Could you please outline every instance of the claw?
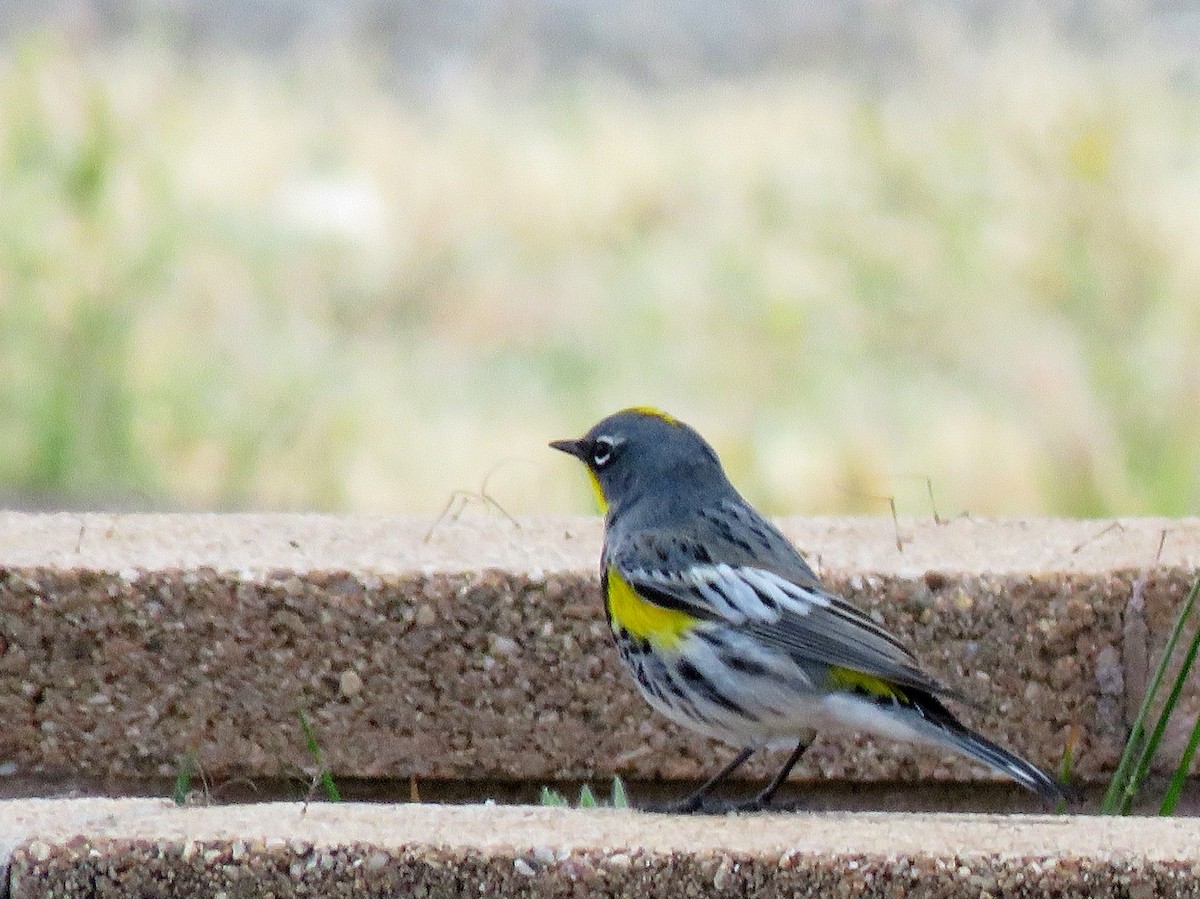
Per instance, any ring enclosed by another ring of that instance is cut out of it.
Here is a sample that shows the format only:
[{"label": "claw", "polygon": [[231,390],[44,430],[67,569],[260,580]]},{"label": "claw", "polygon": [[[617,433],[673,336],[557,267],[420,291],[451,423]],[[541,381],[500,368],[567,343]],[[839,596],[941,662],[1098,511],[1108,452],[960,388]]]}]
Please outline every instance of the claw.
[{"label": "claw", "polygon": [[770,798],[764,798],[760,795],[734,805],[732,810],[738,812],[762,812],[771,809],[771,802]]}]

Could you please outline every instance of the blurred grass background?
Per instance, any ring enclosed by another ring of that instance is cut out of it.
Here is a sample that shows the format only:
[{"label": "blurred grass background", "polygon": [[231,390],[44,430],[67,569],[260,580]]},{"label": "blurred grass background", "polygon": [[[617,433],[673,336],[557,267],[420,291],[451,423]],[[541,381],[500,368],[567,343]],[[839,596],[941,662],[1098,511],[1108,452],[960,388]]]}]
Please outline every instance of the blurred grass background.
[{"label": "blurred grass background", "polygon": [[351,41],[305,37],[281,51],[185,40],[145,26],[115,35],[42,24],[9,31],[0,50],[0,499],[24,508],[227,508],[437,512],[453,490],[482,487],[511,512],[590,510],[582,475],[544,446],[627,404],[658,404],[697,426],[714,442],[746,496],[773,513],[887,512],[887,494],[908,514],[928,514],[927,476],[943,514],[1194,515],[1200,492],[1200,90],[1192,61],[1141,35],[1089,44],[1036,17],[981,42],[967,24],[923,19],[907,30],[902,65],[859,54],[722,71],[645,75],[657,49],[622,71],[590,64],[528,74],[519,55],[412,86],[387,54]]}]

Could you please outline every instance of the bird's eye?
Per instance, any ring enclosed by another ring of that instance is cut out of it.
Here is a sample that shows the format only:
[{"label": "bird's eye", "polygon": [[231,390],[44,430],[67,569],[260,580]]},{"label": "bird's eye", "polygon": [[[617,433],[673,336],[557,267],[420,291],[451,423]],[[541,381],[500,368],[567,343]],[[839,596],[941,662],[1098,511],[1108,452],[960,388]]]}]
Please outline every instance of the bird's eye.
[{"label": "bird's eye", "polygon": [[592,463],[597,468],[603,467],[611,460],[614,448],[614,443],[609,437],[599,437],[593,442],[592,449]]}]

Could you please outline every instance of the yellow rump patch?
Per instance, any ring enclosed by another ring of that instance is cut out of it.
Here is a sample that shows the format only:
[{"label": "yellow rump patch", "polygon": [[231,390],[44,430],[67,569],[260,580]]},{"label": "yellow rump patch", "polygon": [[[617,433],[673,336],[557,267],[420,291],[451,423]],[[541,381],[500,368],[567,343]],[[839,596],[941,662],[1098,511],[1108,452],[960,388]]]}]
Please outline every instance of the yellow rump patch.
[{"label": "yellow rump patch", "polygon": [[607,605],[609,616],[615,625],[622,628],[635,638],[647,640],[663,648],[674,648],[700,620],[680,610],[667,609],[642,599],[632,587],[613,568],[609,568],[607,582]]},{"label": "yellow rump patch", "polygon": [[831,668],[829,672],[829,679],[833,686],[850,690],[859,690],[876,697],[896,699],[904,701],[906,697],[901,688],[880,678],[848,668],[837,666]]},{"label": "yellow rump patch", "polygon": [[638,406],[630,408],[624,411],[655,417],[658,418],[670,424],[677,425],[681,423],[678,420],[669,414],[659,409],[649,406]]}]

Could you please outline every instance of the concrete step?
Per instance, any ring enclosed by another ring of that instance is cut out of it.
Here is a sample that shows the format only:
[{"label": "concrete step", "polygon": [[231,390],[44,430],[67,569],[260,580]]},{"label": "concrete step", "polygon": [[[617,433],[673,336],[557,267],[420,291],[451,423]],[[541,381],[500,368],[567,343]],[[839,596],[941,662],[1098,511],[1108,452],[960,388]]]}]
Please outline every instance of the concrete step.
[{"label": "concrete step", "polygon": [[9,865],[8,877],[0,881],[0,898],[210,896],[215,897],[365,896],[462,897],[639,896],[876,897],[1040,896],[1139,899],[1200,896],[1200,830],[1193,819],[1103,819],[1075,817],[834,813],[683,818],[624,811],[489,806],[277,804],[183,809],[161,800],[0,801],[0,866]]},{"label": "concrete step", "polygon": [[[616,659],[603,620],[596,573],[601,534],[598,520],[578,518],[509,521],[487,515],[437,523],[427,519],[272,515],[0,515],[0,527],[0,795],[44,792],[37,786],[77,778],[126,784],[173,777],[184,754],[196,757],[210,784],[285,777],[311,767],[296,711],[308,711],[335,777],[409,782],[536,784],[620,775],[633,779],[694,781],[727,760],[729,750],[680,731],[649,712]],[[786,519],[780,523],[832,585],[911,644],[928,669],[977,703],[959,710],[975,727],[1043,765],[1054,768],[1073,738],[1080,778],[1097,784],[1109,774],[1173,614],[1200,565],[1200,523],[1195,520],[985,520],[962,517],[946,523],[886,518]],[[989,775],[958,760],[859,737],[820,739],[795,776],[823,783],[975,782]],[[745,777],[764,777],[779,760],[768,757],[746,768]],[[1182,729],[1168,733],[1168,756],[1187,736]],[[1200,706],[1194,685],[1184,699],[1185,712]]]}]

